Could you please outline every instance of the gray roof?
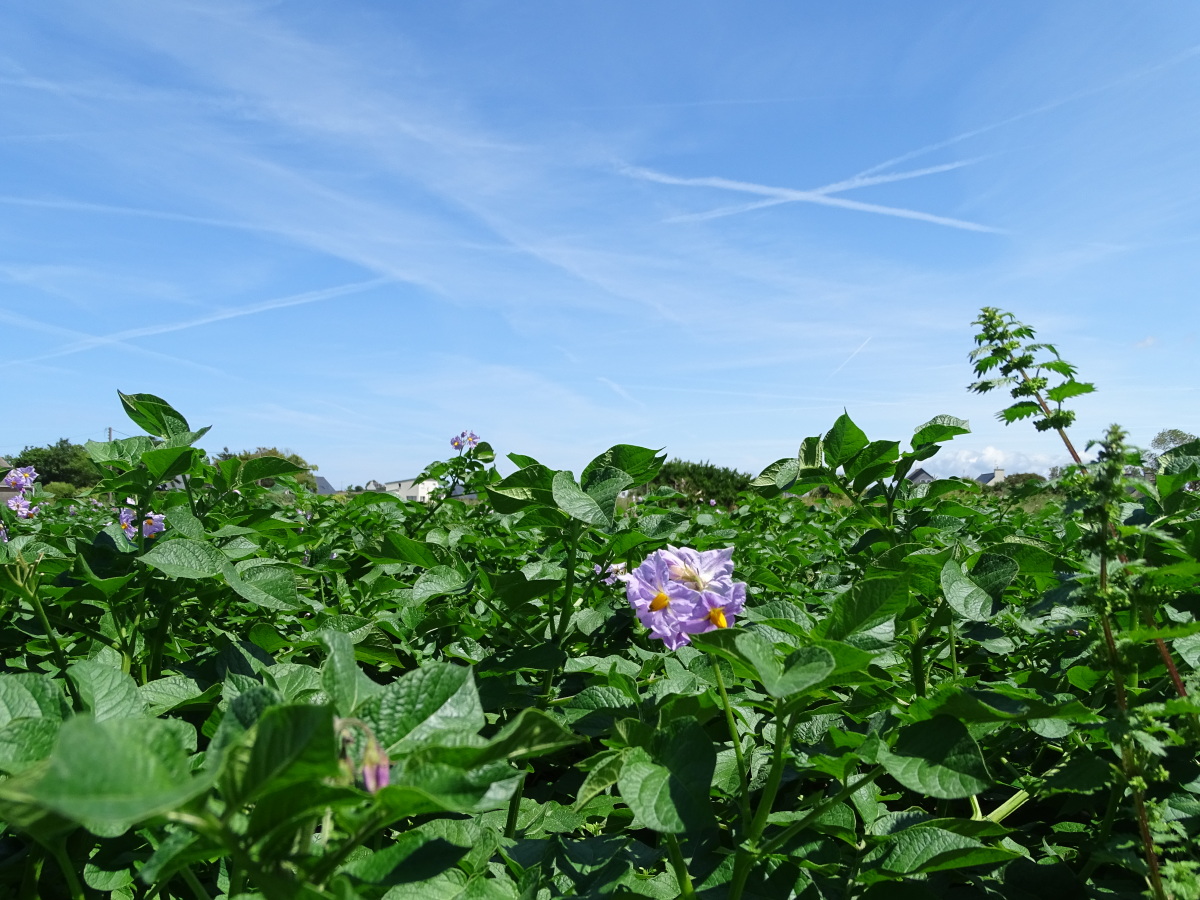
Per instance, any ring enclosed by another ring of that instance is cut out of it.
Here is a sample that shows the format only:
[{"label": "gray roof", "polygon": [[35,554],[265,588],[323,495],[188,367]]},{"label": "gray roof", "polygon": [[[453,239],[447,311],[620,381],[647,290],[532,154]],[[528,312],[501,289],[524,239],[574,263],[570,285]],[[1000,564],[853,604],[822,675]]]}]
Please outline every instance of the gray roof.
[{"label": "gray roof", "polygon": [[331,495],[336,492],[332,485],[328,481],[325,477],[315,474],[314,478],[316,486],[316,493],[319,495]]}]

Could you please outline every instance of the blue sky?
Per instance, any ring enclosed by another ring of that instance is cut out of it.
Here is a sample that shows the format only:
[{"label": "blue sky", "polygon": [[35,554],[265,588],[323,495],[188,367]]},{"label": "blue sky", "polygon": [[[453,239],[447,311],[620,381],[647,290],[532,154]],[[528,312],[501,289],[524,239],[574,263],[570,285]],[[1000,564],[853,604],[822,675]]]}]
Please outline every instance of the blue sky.
[{"label": "blue sky", "polygon": [[1100,388],[1078,402],[1077,445],[1118,421],[1143,445],[1166,426],[1199,432],[1200,134],[1200,5],[1177,3],[842,4],[666,2],[296,2],[72,0],[9,9],[0,50],[0,371],[9,385],[0,450],[136,431],[121,413],[115,390],[161,394],[197,425],[213,424],[206,448],[284,446],[312,461],[335,486],[412,476],[466,427],[495,444],[574,471],[607,446],[624,441],[755,472],[830,426],[844,407],[872,438],[905,439],[933,414],[954,413],[973,425],[926,466],[943,475],[1042,470],[1065,459],[1056,439],[993,419],[1004,397],[967,394],[973,317],[984,304],[1012,310]]}]

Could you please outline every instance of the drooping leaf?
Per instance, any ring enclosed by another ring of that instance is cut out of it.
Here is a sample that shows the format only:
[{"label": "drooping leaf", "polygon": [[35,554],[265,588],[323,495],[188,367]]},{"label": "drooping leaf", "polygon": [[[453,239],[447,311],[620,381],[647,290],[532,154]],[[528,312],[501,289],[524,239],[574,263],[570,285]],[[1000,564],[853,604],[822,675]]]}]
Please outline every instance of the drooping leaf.
[{"label": "drooping leaf", "polygon": [[118,395],[125,410],[130,419],[149,434],[158,437],[166,437],[191,430],[186,419],[164,400],[154,395],[145,393],[127,394],[118,391]]}]

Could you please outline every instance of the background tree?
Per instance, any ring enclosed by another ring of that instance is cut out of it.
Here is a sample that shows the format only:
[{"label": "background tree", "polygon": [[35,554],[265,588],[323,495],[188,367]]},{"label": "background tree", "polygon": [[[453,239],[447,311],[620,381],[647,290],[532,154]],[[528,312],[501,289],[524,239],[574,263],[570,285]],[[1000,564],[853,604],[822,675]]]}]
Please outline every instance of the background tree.
[{"label": "background tree", "polygon": [[[1197,436],[1179,429],[1170,428],[1161,430],[1150,443],[1151,450],[1143,453],[1143,464],[1146,477],[1153,479],[1159,469],[1159,457],[1173,449],[1196,440]],[[1187,485],[1188,490],[1200,490],[1200,483],[1192,482]]]},{"label": "background tree", "polygon": [[[224,447],[221,452],[214,455],[211,459],[213,463],[236,458],[244,461],[249,459],[267,456],[280,457],[296,465],[303,467],[305,471],[294,476],[298,482],[312,490],[316,490],[316,482],[312,473],[317,471],[319,467],[315,464],[310,463],[300,456],[286,449],[282,450],[275,447],[260,447],[253,450],[245,450],[235,453],[230,451],[229,447]],[[264,478],[265,482],[274,480]]]},{"label": "background tree", "polygon": [[101,472],[91,461],[84,447],[63,438],[55,443],[44,447],[26,447],[18,454],[7,457],[14,467],[34,466],[39,475],[39,481],[43,484],[54,482],[66,483],[76,488],[90,487],[100,480]]},{"label": "background tree", "polygon": [[665,463],[655,478],[647,487],[651,489],[655,486],[669,486],[697,502],[715,499],[718,505],[731,507],[736,501],[738,493],[748,488],[752,476],[729,468],[714,465],[708,462],[697,463],[674,459]]}]

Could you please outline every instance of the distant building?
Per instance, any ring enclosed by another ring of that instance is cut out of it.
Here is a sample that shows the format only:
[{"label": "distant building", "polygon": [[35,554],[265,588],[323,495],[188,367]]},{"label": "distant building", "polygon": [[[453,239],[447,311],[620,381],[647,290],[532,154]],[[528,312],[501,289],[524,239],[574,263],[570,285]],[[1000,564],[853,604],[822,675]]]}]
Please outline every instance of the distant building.
[{"label": "distant building", "polygon": [[975,481],[982,485],[997,484],[1005,480],[1005,470],[1001,468],[995,468],[992,473],[983,473],[976,477]]},{"label": "distant building", "polygon": [[386,488],[384,485],[376,480],[372,479],[366,483],[365,488],[366,491],[377,492],[385,492]]},{"label": "distant building", "polygon": [[381,488],[389,493],[395,494],[406,500],[421,502],[427,502],[434,491],[438,486],[438,481],[431,479],[419,480],[415,478],[408,478],[384,483]]},{"label": "distant building", "polygon": [[314,475],[314,479],[316,488],[316,494],[326,496],[332,495],[336,492],[332,485],[325,477],[318,475]]},{"label": "distant building", "polygon": [[932,475],[922,468],[918,468],[905,476],[907,480],[914,484],[923,484],[932,482],[937,479]]}]

